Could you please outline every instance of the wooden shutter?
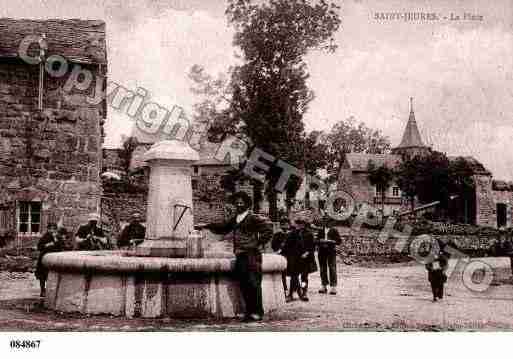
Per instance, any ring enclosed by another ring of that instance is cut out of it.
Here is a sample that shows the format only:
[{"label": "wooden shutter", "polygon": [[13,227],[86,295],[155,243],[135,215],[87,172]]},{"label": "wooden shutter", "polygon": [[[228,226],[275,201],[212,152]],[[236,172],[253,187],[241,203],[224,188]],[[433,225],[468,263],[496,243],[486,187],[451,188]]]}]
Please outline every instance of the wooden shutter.
[{"label": "wooden shutter", "polygon": [[[4,203],[0,205],[0,243],[7,239],[8,234],[16,235],[16,206],[14,201],[12,202]],[[0,244],[5,245],[5,242]]]}]

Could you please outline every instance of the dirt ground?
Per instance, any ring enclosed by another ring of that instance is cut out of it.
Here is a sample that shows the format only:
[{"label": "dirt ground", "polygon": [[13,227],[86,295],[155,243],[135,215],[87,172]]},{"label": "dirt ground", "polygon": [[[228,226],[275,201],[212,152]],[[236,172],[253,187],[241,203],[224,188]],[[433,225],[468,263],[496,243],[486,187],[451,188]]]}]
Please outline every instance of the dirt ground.
[{"label": "dirt ground", "polygon": [[513,282],[510,277],[509,258],[485,258],[481,259],[494,269],[495,277],[491,287],[485,293],[473,292],[466,288],[461,279],[461,268],[457,268],[446,285],[446,297],[440,302],[433,303],[425,267],[414,263],[399,263],[370,268],[365,266],[339,264],[339,294],[335,296],[316,293],[320,285],[319,273],[313,274],[310,279],[310,302],[295,301],[287,304],[280,310],[267,314],[264,321],[256,323],[241,323],[237,320],[214,321],[178,320],[169,318],[155,319],[128,319],[105,316],[87,316],[76,314],[57,313],[45,310],[41,305],[38,296],[38,284],[31,273],[0,272],[0,331],[25,330],[48,331],[336,331],[340,330],[353,331],[383,331],[387,330],[402,331],[444,331],[513,330]]}]

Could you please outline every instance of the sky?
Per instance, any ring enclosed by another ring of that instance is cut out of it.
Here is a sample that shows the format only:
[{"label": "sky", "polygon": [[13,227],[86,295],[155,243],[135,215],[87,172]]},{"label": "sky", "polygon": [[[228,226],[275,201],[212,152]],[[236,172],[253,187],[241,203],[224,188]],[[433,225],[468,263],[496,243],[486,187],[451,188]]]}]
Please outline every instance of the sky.
[{"label": "sky", "polygon": [[[506,0],[485,1],[481,0],[345,0],[341,5],[342,26],[335,36],[339,47],[334,54],[314,51],[307,58],[310,73],[309,84],[316,96],[304,120],[308,130],[329,130],[336,122],[351,117],[383,132],[395,146],[399,143],[409,112],[409,98],[413,97],[415,115],[424,141],[435,149],[451,155],[470,155],[482,162],[498,179],[513,180],[513,156],[510,146],[513,142],[513,2]],[[132,90],[141,87],[147,89],[154,101],[170,109],[176,104],[189,113],[197,99],[190,91],[191,83],[187,75],[193,64],[199,64],[212,74],[223,72],[236,61],[232,44],[233,33],[224,17],[225,2],[221,0],[93,0],[87,1],[25,0],[23,6],[9,0],[0,0],[0,16],[15,18],[68,18],[101,19],[107,23],[107,45],[110,79]],[[109,108],[106,130],[105,147],[118,147],[122,136],[131,134],[133,122],[121,112]],[[393,12],[436,13],[439,19],[413,21],[376,19],[376,14]],[[481,16],[483,20],[464,20],[464,13]],[[451,14],[460,16],[460,20],[450,20]]]}]

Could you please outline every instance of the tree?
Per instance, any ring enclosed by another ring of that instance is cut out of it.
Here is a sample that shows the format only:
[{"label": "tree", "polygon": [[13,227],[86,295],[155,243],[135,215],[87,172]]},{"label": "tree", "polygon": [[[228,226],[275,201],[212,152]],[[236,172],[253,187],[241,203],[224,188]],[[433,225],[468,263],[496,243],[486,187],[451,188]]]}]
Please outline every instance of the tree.
[{"label": "tree", "polygon": [[138,145],[138,141],[136,137],[130,136],[125,139],[122,144],[122,148],[119,154],[119,156],[122,162],[123,168],[126,174],[127,178],[129,177],[130,173],[130,167],[133,154],[133,153],[136,149]]},{"label": "tree", "polygon": [[458,196],[463,205],[463,223],[469,223],[469,203],[475,202],[475,192],[474,169],[471,163],[462,157],[457,157],[457,158],[449,162],[449,175],[451,179],[451,185],[450,192],[455,195]]},{"label": "tree", "polygon": [[397,171],[397,181],[399,186],[412,202],[412,210],[414,198],[417,197],[420,203],[424,203],[440,201],[439,207],[443,218],[446,217],[451,199],[456,195],[465,198],[473,194],[474,187],[472,178],[473,172],[472,166],[463,159],[458,159],[455,161],[450,161],[445,154],[433,150],[428,156],[417,156],[402,162]]},{"label": "tree", "polygon": [[236,134],[236,129],[230,126],[235,125],[224,116],[228,113],[227,108],[232,104],[232,89],[230,79],[234,67],[230,67],[226,73],[221,73],[216,78],[207,73],[204,68],[198,65],[193,65],[188,75],[193,84],[191,88],[192,92],[201,99],[194,106],[193,125],[197,128],[198,132],[206,132],[208,138],[202,138],[201,142],[207,139],[213,142],[220,142],[225,134]]},{"label": "tree", "polygon": [[[213,117],[210,135],[219,139],[219,135],[236,134],[272,156],[300,168],[305,169],[303,145],[306,137],[302,120],[310,102],[313,98],[313,93],[306,85],[308,73],[304,58],[307,53],[316,49],[331,52],[335,50],[333,35],[338,29],[341,22],[338,13],[339,6],[321,1],[314,4],[306,0],[271,0],[267,2],[259,2],[248,0],[229,0],[226,14],[229,22],[235,29],[234,44],[239,50],[241,64],[231,69],[226,108],[217,108]],[[275,184],[281,172],[275,166],[266,175],[271,218],[276,219],[277,213]],[[215,107],[205,107],[205,112]]]},{"label": "tree", "polygon": [[381,131],[372,129],[366,126],[363,122],[357,123],[354,117],[350,117],[341,121],[334,125],[329,133],[323,136],[323,141],[327,148],[327,161],[334,167],[329,170],[331,182],[336,181],[340,171],[340,167],[344,160],[345,154],[352,152],[381,154],[389,151],[391,146],[388,138],[382,135]]},{"label": "tree", "polygon": [[381,195],[381,210],[382,216],[384,213],[385,194],[394,176],[394,172],[390,169],[384,165],[377,167],[375,165],[372,161],[369,161],[368,166],[368,170],[369,174],[368,175],[370,183],[376,187]]},{"label": "tree", "polygon": [[417,157],[404,161],[400,164],[396,170],[396,180],[397,184],[406,197],[410,201],[411,210],[413,211],[415,202],[415,198],[417,194],[417,187],[418,183],[417,178],[418,174],[417,170],[418,166],[418,158]]}]

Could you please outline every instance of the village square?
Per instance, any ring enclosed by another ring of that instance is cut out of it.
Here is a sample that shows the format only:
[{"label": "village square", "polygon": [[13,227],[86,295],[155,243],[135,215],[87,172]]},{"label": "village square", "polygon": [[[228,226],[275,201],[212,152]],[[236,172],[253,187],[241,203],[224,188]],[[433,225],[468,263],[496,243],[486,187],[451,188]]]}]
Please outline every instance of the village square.
[{"label": "village square", "polygon": [[[397,91],[393,100],[400,110],[394,121],[398,134],[391,139],[379,123],[341,114],[324,127],[320,118],[312,120],[309,105],[324,100],[309,80],[310,53],[322,59],[347,50],[337,43],[344,10],[334,3],[278,0],[267,3],[229,0],[221,10],[234,32],[230,37],[238,59],[215,74],[199,62],[187,64],[186,80],[191,105],[167,104],[147,84],[111,77],[119,63],[118,48],[109,42],[109,29],[104,20],[0,18],[0,331],[476,331],[509,330],[513,329],[513,188],[510,153],[489,156],[463,148],[468,142],[461,138],[461,151],[449,149],[431,127],[430,97]],[[445,104],[443,115],[458,111],[458,105]],[[479,139],[468,147],[487,148]],[[379,117],[375,107],[369,106],[371,116]]]}]

